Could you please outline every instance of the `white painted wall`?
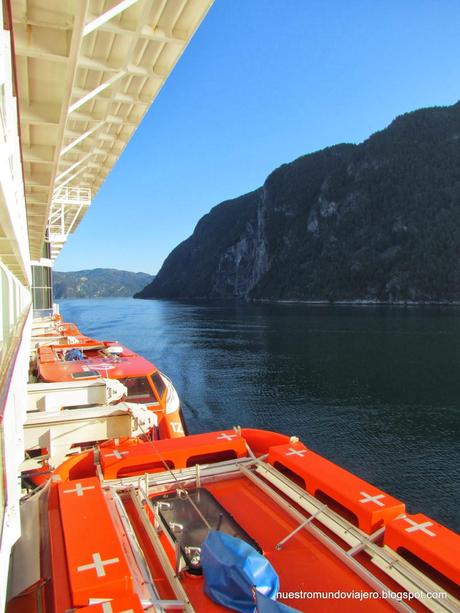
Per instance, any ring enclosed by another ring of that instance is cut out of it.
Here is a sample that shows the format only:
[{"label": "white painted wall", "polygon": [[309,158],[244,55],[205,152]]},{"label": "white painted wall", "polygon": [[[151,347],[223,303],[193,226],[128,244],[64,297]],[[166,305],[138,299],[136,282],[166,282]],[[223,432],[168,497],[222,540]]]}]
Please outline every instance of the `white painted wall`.
[{"label": "white painted wall", "polygon": [[[0,468],[3,468],[5,479],[2,501],[4,505],[3,521],[0,545],[0,576],[5,578],[8,573],[10,550],[20,535],[20,511],[19,507],[20,485],[18,478],[19,467],[24,458],[23,424],[26,418],[27,396],[27,385],[31,323],[31,313],[29,313],[19,345],[16,361],[13,366],[13,373],[8,392],[6,404],[3,409],[3,420],[0,426],[3,443],[2,456],[0,460]],[[0,581],[0,611],[4,610],[4,603],[6,587],[6,581]]]},{"label": "white painted wall", "polygon": [[[20,535],[21,530],[19,505],[20,489],[18,478],[18,468],[24,457],[23,426],[26,418],[28,369],[31,327],[30,294],[30,261],[17,118],[17,104],[13,93],[10,45],[10,32],[0,29],[0,393],[0,572],[0,610],[4,609],[6,585],[11,548]],[[0,2],[0,23],[3,23],[2,6]]]}]

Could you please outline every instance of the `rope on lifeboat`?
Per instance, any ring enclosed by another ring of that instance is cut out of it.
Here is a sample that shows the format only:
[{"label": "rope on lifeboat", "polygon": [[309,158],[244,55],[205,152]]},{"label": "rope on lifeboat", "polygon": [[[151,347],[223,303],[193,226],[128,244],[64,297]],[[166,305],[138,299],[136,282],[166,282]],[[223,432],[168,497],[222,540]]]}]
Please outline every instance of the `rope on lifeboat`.
[{"label": "rope on lifeboat", "polygon": [[[207,528],[210,530],[213,528],[211,526],[194,502],[190,497],[189,493],[186,489],[177,486],[176,491],[177,495],[184,500],[187,500],[195,510]],[[152,448],[156,453],[166,470],[172,476],[174,480],[179,486],[180,484],[176,476],[166,462],[158,448],[154,447],[153,440],[148,440],[152,446]],[[138,424],[140,428],[144,435],[148,436],[143,429],[141,424]],[[150,501],[148,498],[148,492],[146,492],[147,497],[145,498],[150,505]]]}]

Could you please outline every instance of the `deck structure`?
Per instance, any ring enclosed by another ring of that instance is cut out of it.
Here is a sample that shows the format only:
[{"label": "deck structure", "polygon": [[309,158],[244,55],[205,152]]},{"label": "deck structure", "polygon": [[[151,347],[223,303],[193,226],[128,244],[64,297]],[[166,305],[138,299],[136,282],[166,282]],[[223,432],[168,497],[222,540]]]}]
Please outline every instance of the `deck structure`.
[{"label": "deck structure", "polygon": [[[97,192],[154,100],[212,4],[212,0],[4,0],[0,5],[0,119],[0,419],[0,568],[7,569],[11,547],[20,535],[18,468],[24,458],[24,425],[26,418],[28,370],[33,316],[43,316],[45,324],[52,313],[52,266],[69,235],[76,230]],[[4,581],[0,590],[0,610],[4,604],[6,585]]]}]

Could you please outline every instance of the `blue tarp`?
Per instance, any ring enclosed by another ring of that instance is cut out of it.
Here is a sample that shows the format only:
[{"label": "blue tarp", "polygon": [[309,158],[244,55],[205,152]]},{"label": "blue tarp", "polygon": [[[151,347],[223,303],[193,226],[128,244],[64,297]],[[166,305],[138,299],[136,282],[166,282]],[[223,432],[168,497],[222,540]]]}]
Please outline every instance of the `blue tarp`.
[{"label": "blue tarp", "polygon": [[244,613],[254,613],[255,607],[253,587],[269,599],[275,599],[279,588],[279,578],[268,560],[245,541],[217,531],[210,531],[201,548],[201,563],[204,575],[205,591],[209,597],[219,604]]},{"label": "blue tarp", "polygon": [[83,360],[84,356],[82,351],[78,349],[69,349],[65,354],[65,360],[68,361],[76,361]]}]

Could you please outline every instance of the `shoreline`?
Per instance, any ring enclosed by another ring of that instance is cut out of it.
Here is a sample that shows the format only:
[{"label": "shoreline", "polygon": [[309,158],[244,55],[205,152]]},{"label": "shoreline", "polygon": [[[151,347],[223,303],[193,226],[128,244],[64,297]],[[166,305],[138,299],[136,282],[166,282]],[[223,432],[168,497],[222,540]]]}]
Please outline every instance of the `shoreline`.
[{"label": "shoreline", "polygon": [[179,297],[172,298],[160,297],[138,297],[132,296],[133,299],[146,300],[161,300],[177,302],[206,303],[249,304],[271,304],[290,305],[299,304],[314,306],[386,306],[409,307],[432,306],[460,306],[460,301],[437,301],[433,300],[417,301],[383,301],[375,299],[324,300],[326,299],[311,300],[297,299],[284,299],[256,298],[251,299],[237,298],[233,298]]},{"label": "shoreline", "polygon": [[335,301],[327,300],[313,300],[291,299],[281,299],[277,300],[273,299],[254,299],[249,302],[257,303],[276,304],[302,304],[314,306],[396,306],[400,307],[423,306],[460,306],[460,301],[402,301],[386,301],[357,299],[353,300],[339,300]]}]

